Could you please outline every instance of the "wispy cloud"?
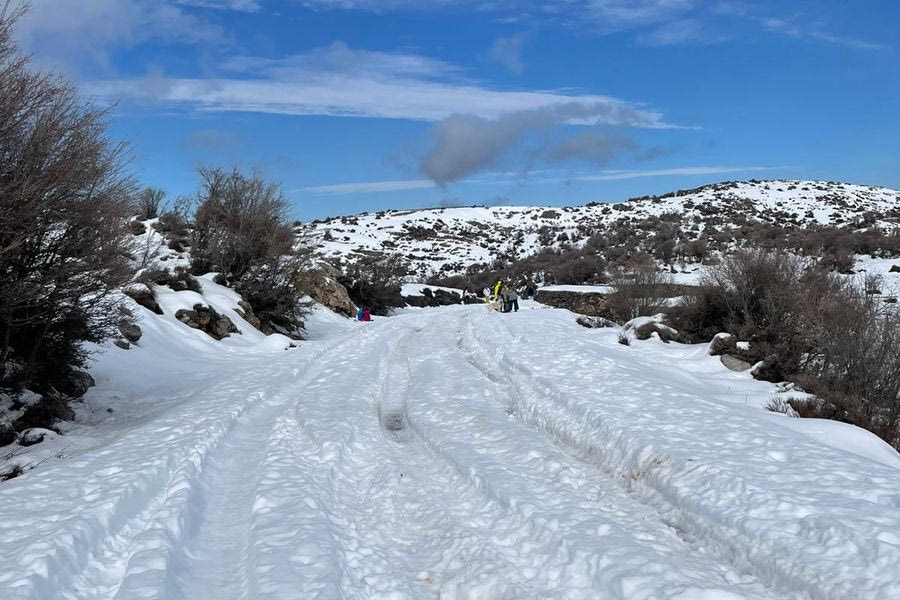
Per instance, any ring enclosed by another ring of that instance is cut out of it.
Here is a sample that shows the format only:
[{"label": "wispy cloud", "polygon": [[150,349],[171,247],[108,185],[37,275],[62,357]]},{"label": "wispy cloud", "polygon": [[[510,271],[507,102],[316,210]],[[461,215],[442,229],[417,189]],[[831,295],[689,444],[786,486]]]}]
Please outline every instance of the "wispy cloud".
[{"label": "wispy cloud", "polygon": [[495,119],[510,113],[570,105],[590,108],[579,116],[577,109],[569,109],[573,121],[651,128],[669,127],[659,112],[611,96],[539,90],[509,91],[495,89],[463,79],[452,65],[413,54],[357,51],[342,45],[333,45],[309,53],[276,60],[245,57],[227,61],[221,69],[228,75],[208,78],[170,78],[157,74],[151,77],[97,81],[86,85],[87,92],[102,98],[135,100],[179,105],[200,110],[404,119],[423,121],[440,121],[454,114],[468,114],[487,119]]},{"label": "wispy cloud", "polygon": [[261,9],[260,0],[175,0],[175,4],[204,8],[209,8],[221,10],[229,10],[245,12],[257,12]]},{"label": "wispy cloud", "polygon": [[295,191],[324,195],[344,195],[358,193],[386,192],[419,189],[432,188],[436,185],[430,180],[410,180],[388,181],[341,183],[337,184],[313,186],[302,188]]},{"label": "wispy cloud", "polygon": [[508,37],[500,37],[494,40],[487,53],[488,60],[502,66],[513,73],[521,74],[524,70],[524,64],[522,60],[522,49],[524,44],[527,40],[527,35],[523,33]]},{"label": "wispy cloud", "polygon": [[[640,170],[603,170],[598,173],[573,175],[558,171],[550,170],[539,171],[541,176],[523,180],[521,173],[495,172],[488,178],[469,179],[467,183],[477,185],[502,185],[525,182],[536,185],[569,183],[575,181],[587,182],[596,181],[609,181],[669,176],[678,177],[716,175],[736,173],[747,173],[782,170],[791,167],[783,166],[739,166],[735,167],[715,166],[692,166],[660,169]],[[342,195],[424,189],[436,187],[433,181],[426,179],[343,183],[305,187],[294,191],[322,195]]]},{"label": "wispy cloud", "polygon": [[161,0],[31,0],[30,9],[18,24],[15,34],[23,48],[35,54],[34,59],[43,66],[76,68],[80,63],[107,69],[111,62],[111,55],[117,50],[136,46],[149,41],[176,44],[219,44],[225,39],[225,32],[217,25],[213,24],[175,4]]},{"label": "wispy cloud", "polygon": [[836,35],[824,30],[815,24],[808,24],[798,25],[795,20],[788,20],[776,18],[764,18],[758,20],[766,31],[801,39],[808,39],[845,47],[866,50],[880,50],[889,49],[888,45],[861,39]]},{"label": "wispy cloud", "polygon": [[748,172],[754,172],[778,170],[790,168],[785,166],[743,166],[733,167],[711,166],[697,166],[693,167],[685,167],[644,170],[606,170],[598,174],[577,176],[569,179],[577,181],[609,181],[651,177],[672,176],[696,176]]}]

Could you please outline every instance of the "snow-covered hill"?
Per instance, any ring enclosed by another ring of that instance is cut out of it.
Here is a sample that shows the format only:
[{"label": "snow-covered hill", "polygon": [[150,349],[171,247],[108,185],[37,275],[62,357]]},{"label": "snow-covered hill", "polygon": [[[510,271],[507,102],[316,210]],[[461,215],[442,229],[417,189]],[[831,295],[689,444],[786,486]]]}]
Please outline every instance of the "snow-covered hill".
[{"label": "snow-covered hill", "polygon": [[661,196],[642,197],[617,204],[599,204],[571,207],[477,207],[378,212],[324,220],[298,226],[298,235],[316,248],[320,256],[349,258],[371,252],[397,253],[409,261],[418,276],[460,274],[469,264],[486,264],[499,257],[520,258],[534,254],[543,247],[559,247],[564,244],[582,245],[591,235],[608,231],[615,223],[628,222],[639,232],[650,229],[647,219],[675,224],[690,237],[699,237],[703,232],[726,226],[736,227],[755,222],[784,227],[808,227],[816,225],[900,227],[900,191],[884,188],[820,181],[755,181],[727,182]]}]

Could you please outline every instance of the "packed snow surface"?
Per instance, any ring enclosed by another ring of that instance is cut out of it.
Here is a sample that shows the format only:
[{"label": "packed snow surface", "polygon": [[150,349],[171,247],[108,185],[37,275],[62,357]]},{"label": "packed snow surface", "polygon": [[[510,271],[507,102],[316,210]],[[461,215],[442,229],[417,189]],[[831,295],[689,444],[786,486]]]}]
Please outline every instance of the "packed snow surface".
[{"label": "packed snow surface", "polygon": [[615,330],[581,328],[571,313],[525,303],[519,313],[499,314],[476,305],[421,310],[360,324],[318,311],[310,323],[311,339],[295,348],[244,339],[225,345],[184,333],[168,320],[146,321],[139,348],[108,351],[94,368],[98,381],[83,410],[114,416],[74,428],[65,437],[95,442],[0,485],[0,595],[5,600],[383,598],[535,598],[712,599],[808,598],[885,600],[900,596],[900,458],[884,444],[856,427],[790,418],[761,409],[778,389],[727,370],[701,346],[666,345],[655,339],[620,346]]}]

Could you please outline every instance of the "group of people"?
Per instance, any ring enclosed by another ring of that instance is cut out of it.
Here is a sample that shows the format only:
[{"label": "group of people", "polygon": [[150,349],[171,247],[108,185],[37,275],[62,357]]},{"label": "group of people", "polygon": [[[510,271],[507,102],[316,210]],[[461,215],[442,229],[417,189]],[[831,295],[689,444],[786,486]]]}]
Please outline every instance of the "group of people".
[{"label": "group of people", "polygon": [[371,312],[369,307],[359,307],[357,311],[356,320],[359,321],[367,321],[365,322],[371,321]]},{"label": "group of people", "polygon": [[519,310],[518,295],[515,289],[502,281],[498,280],[492,289],[485,288],[485,301],[489,309],[497,310],[506,313]]}]

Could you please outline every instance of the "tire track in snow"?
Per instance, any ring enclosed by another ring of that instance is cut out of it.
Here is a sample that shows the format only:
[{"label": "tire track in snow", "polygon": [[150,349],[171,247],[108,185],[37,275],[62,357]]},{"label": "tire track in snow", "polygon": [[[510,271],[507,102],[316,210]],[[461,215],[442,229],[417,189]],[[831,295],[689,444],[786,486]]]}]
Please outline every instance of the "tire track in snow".
[{"label": "tire track in snow", "polygon": [[[637,448],[626,451],[623,457],[612,458],[604,454],[602,444],[585,444],[581,441],[593,437],[620,440],[612,445],[629,446],[622,434],[560,399],[564,396],[548,382],[537,383],[529,371],[508,357],[505,351],[487,347],[476,334],[472,320],[466,319],[466,333],[459,338],[459,347],[474,367],[490,380],[507,389],[508,412],[524,424],[545,435],[550,441],[580,459],[597,465],[636,502],[655,510],[658,519],[668,526],[697,553],[714,561],[724,560],[739,572],[750,574],[771,589],[800,598],[809,598],[810,583],[781,568],[780,564],[739,531],[706,518],[685,508],[684,498],[673,496],[670,487],[659,484],[654,472],[666,467],[669,457]],[[843,595],[834,596],[825,590],[815,590],[813,597],[843,599]],[[516,336],[507,323],[501,323],[509,338]],[[555,406],[558,410],[547,410],[547,404]]]},{"label": "tire track in snow", "polygon": [[[180,406],[174,403],[170,414],[129,432],[129,436],[147,435],[158,447],[143,448],[150,462],[149,472],[128,472],[115,466],[98,476],[123,479],[125,490],[111,493],[115,500],[97,505],[102,511],[73,516],[75,523],[67,528],[68,534],[84,541],[43,557],[49,563],[45,570],[54,574],[55,580],[51,585],[41,577],[32,576],[29,583],[18,588],[28,597],[58,600],[61,588],[64,600],[107,598],[149,598],[178,597],[186,562],[183,541],[195,533],[203,503],[198,484],[211,458],[234,431],[242,419],[246,420],[258,408],[258,402],[268,394],[276,394],[278,386],[269,380],[269,373],[263,372],[248,380],[228,380],[211,388],[189,391]],[[114,465],[121,459],[123,446],[127,448],[126,454],[136,452],[128,438],[97,454],[109,454]],[[327,348],[303,357],[304,364],[312,364]],[[357,343],[355,339],[340,339],[329,346]],[[196,437],[190,446],[181,446],[179,440]],[[236,395],[245,397],[230,403],[222,400]],[[259,361],[249,361],[248,368],[259,369]],[[247,388],[257,388],[257,392],[246,395]],[[192,420],[189,416],[195,412],[200,419]],[[220,404],[225,410],[210,409]]]},{"label": "tire track in snow", "polygon": [[[530,533],[519,541],[533,546],[538,539],[546,560],[524,565],[525,571],[552,573],[558,581],[567,581],[565,588],[571,597],[593,597],[599,589],[616,588],[620,598],[643,597],[640,588],[652,589],[648,597],[664,598],[689,585],[722,595],[739,590],[753,598],[769,598],[773,594],[754,580],[738,577],[731,565],[723,566],[693,551],[651,510],[624,493],[609,493],[622,488],[593,464],[574,459],[532,430],[508,418],[506,411],[490,413],[485,404],[466,400],[455,418],[448,418],[449,413],[419,410],[416,404],[410,409],[409,422],[428,449],[489,501],[500,505],[518,521],[521,531]],[[602,583],[617,574],[627,579],[629,558],[646,570],[657,568],[662,572],[655,580],[609,586]],[[453,369],[448,381],[468,382],[484,375],[466,359],[460,361],[471,373],[451,363],[452,356],[441,356],[435,369]],[[462,383],[446,394],[476,397],[496,384],[492,382],[477,391]],[[605,562],[612,546],[620,564],[601,568],[596,565]],[[676,570],[705,573],[700,578],[670,575]],[[569,559],[562,564],[554,561],[548,548]],[[454,428],[445,424],[461,417],[464,426]],[[639,517],[626,516],[622,504],[631,507],[629,512],[640,512]]]}]

